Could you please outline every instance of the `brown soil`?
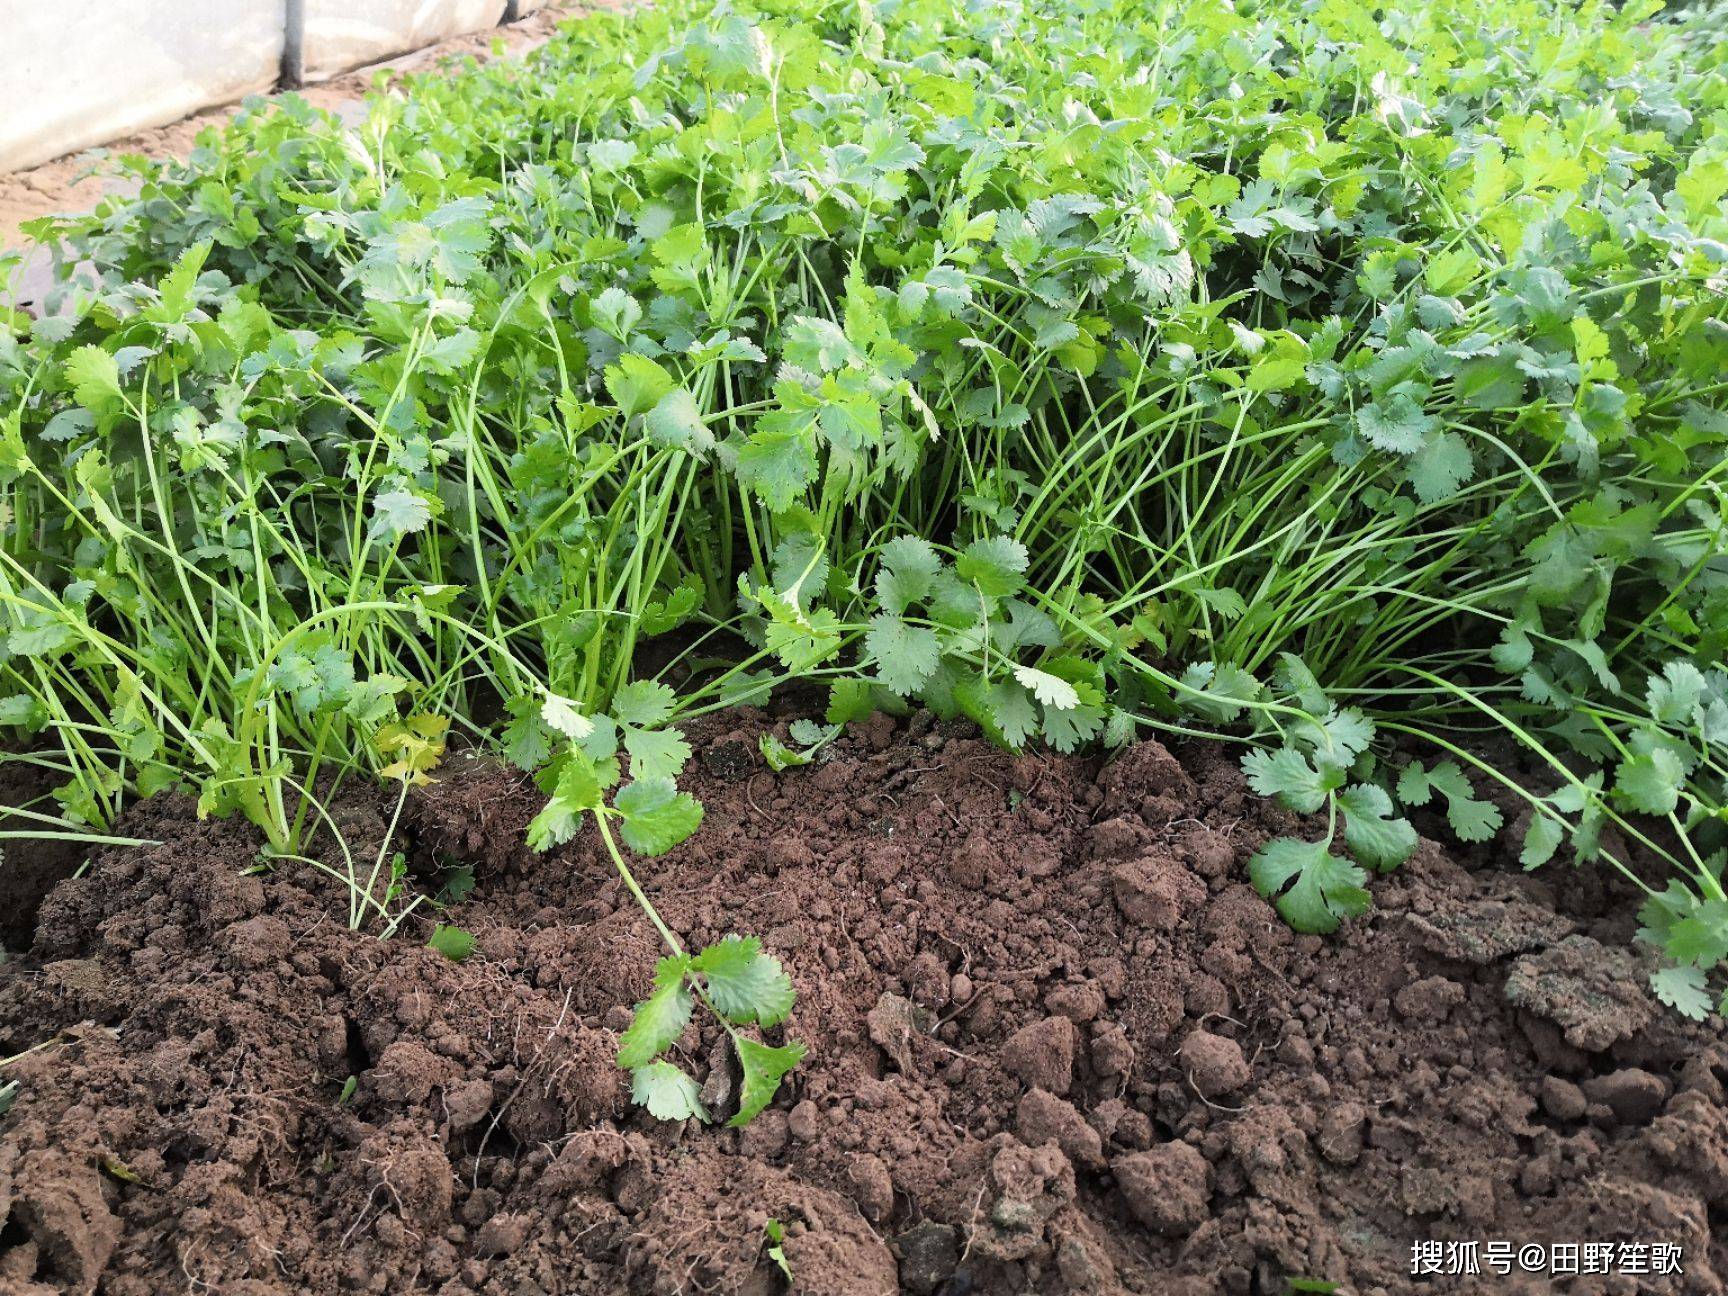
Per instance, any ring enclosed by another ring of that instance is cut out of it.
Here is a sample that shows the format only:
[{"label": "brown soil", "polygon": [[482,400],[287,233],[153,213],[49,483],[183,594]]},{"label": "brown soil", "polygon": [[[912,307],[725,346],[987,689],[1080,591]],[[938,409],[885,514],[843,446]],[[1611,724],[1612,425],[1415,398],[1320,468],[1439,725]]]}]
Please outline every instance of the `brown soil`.
[{"label": "brown soil", "polygon": [[[1222,751],[1138,745],[1115,762],[1009,755],[920,717],[861,725],[815,766],[772,775],[754,753],[765,715],[735,713],[691,728],[706,825],[688,844],[640,870],[669,923],[694,943],[751,931],[786,962],[800,994],[788,1031],[812,1051],[778,1101],[746,1130],[656,1124],[630,1105],[612,1051],[658,952],[654,934],[588,835],[544,858],[517,845],[536,798],[523,778],[455,758],[405,818],[415,883],[430,890],[453,859],[475,869],[477,888],[447,916],[479,938],[461,965],[421,946],[430,924],[417,916],[391,941],[347,931],[345,891],[307,866],[254,874],[256,838],[240,823],[200,823],[173,798],[138,806],[124,828],[165,846],[104,852],[44,903],[30,956],[0,974],[0,1054],[56,1040],[0,1071],[20,1092],[0,1131],[0,1289],[5,1292],[438,1293],[770,1293],[783,1287],[764,1229],[779,1220],[794,1290],[816,1294],[1153,1293],[1279,1296],[1289,1276],[1334,1279],[1344,1292],[1722,1293],[1728,1269],[1728,1043],[1721,1024],[1688,1025],[1651,1002],[1629,944],[1629,904],[1591,871],[1526,876],[1425,843],[1405,869],[1376,883],[1376,911],[1329,940],[1293,935],[1243,880],[1246,857],[1290,818],[1252,797]],[[1410,1279],[1413,1239],[1679,1243],[1685,1277]],[[732,1085],[713,1030],[696,1025],[677,1049],[723,1111]],[[389,806],[368,802],[341,816],[358,850],[377,850]]]},{"label": "brown soil", "polygon": [[[42,899],[61,881],[71,876],[88,855],[76,842],[38,839],[16,842],[0,838],[0,951],[28,947]],[[0,748],[0,831],[29,831],[21,817],[9,817],[5,811],[15,807],[51,815],[57,808],[50,798],[51,789],[64,780],[58,775],[18,758],[6,759],[9,754]]]}]

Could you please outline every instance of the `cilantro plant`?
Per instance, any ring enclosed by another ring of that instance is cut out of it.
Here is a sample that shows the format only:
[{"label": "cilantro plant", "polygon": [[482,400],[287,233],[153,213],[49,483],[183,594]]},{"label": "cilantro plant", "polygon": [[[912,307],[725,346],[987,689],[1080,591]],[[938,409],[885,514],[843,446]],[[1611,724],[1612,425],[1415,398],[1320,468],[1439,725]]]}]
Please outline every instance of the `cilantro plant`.
[{"label": "cilantro plant", "polygon": [[653,993],[636,1007],[634,1019],[621,1037],[617,1063],[632,1072],[632,1097],[659,1120],[709,1119],[696,1081],[667,1055],[684,1032],[698,1002],[728,1035],[743,1076],[739,1109],[727,1124],[742,1127],[771,1102],[782,1080],[806,1054],[802,1042],[772,1046],[744,1033],[746,1027],[772,1028],[784,1022],[794,1006],[794,989],[778,960],[763,951],[756,937],[730,936],[695,953],[688,952],[645,894],[620,850],[617,839],[644,856],[662,855],[689,837],[702,822],[702,806],[663,774],[637,774],[606,804],[605,793],[618,779],[617,761],[609,755],[595,759],[578,746],[556,759],[540,775],[550,799],[528,829],[529,845],[542,852],[571,839],[585,814],[591,818],[619,875],[671,952],[655,966]]},{"label": "cilantro plant", "polygon": [[[767,695],[790,679],[829,687],[828,725],[912,703],[971,718],[999,742],[1071,749],[1157,731],[1245,742],[1252,785],[1315,818],[1298,836],[1268,845],[1251,874],[1292,923],[1321,931],[1365,907],[1365,877],[1409,852],[1409,807],[1436,806],[1463,841],[1505,834],[1527,868],[1601,859],[1640,890],[1659,994],[1687,1013],[1721,1002],[1728,833],[1728,317],[1728,47],[1719,13],[1592,0],[1355,7],[1317,0],[965,6],[950,0],[833,7],[800,0],[679,1],[582,19],[528,59],[407,80],[352,127],[297,100],[248,107],[179,163],[118,162],[138,192],[32,228],[57,250],[60,281],[41,320],[7,312],[0,338],[0,720],[64,777],[48,831],[100,831],[129,798],[183,784],[209,813],[244,813],[287,853],[320,821],[300,790],[390,766],[374,735],[421,713],[533,770],[576,748],[596,767],[624,751],[634,779],[605,809],[564,804],[553,817],[678,814],[679,720]],[[818,746],[814,729],[764,754],[786,767]]]}]

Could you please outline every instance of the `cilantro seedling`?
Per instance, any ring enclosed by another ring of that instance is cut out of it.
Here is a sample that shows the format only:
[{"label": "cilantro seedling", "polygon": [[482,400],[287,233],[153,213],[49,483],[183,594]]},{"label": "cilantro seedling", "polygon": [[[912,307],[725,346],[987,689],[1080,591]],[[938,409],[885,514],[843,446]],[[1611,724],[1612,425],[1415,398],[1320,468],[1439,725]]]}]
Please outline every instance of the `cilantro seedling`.
[{"label": "cilantro seedling", "polygon": [[702,819],[702,806],[665,776],[638,777],[623,787],[607,803],[605,791],[618,777],[616,761],[609,755],[598,764],[580,747],[563,754],[541,777],[550,799],[529,828],[529,844],[541,851],[572,838],[584,815],[592,820],[618,874],[671,952],[655,966],[653,993],[636,1007],[632,1022],[620,1038],[617,1063],[632,1073],[632,1098],[660,1120],[712,1119],[701,1101],[699,1083],[666,1055],[680,1037],[698,1003],[725,1029],[744,1076],[739,1109],[727,1124],[742,1127],[773,1100],[783,1078],[806,1056],[802,1042],[772,1047],[744,1033],[746,1027],[767,1028],[783,1024],[794,1005],[794,987],[777,959],[763,952],[756,937],[730,936],[695,953],[688,952],[641,888],[618,843],[648,857],[666,853],[694,833]]},{"label": "cilantro seedling", "polygon": [[779,1219],[771,1217],[764,1226],[764,1238],[767,1244],[766,1253],[789,1283],[795,1282],[792,1270],[784,1249],[785,1229]]},{"label": "cilantro seedling", "polygon": [[834,740],[843,730],[843,725],[835,724],[820,726],[807,719],[793,721],[788,734],[796,746],[789,746],[770,732],[764,731],[759,740],[759,748],[769,768],[777,772],[809,764],[825,746]]}]

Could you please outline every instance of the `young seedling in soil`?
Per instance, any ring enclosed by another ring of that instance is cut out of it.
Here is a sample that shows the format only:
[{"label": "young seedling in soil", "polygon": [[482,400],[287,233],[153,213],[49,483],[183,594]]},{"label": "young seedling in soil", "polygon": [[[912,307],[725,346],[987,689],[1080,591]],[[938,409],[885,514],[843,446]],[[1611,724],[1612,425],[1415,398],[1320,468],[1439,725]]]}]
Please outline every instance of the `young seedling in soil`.
[{"label": "young seedling in soil", "polygon": [[790,980],[778,960],[762,951],[757,937],[732,935],[695,953],[688,952],[646,896],[621,852],[610,821],[618,820],[618,835],[636,853],[660,856],[688,838],[701,823],[702,806],[666,776],[638,777],[619,791],[608,806],[603,793],[619,776],[615,756],[594,761],[583,750],[573,749],[546,770],[542,784],[551,799],[527,830],[529,844],[540,852],[573,838],[583,814],[590,815],[618,873],[671,952],[656,965],[653,994],[636,1006],[634,1019],[619,1041],[618,1064],[632,1072],[632,1098],[660,1120],[709,1119],[697,1081],[665,1055],[681,1036],[698,1001],[729,1035],[743,1075],[739,1110],[727,1123],[734,1128],[747,1124],[773,1100],[781,1081],[806,1055],[801,1042],[774,1047],[747,1036],[740,1027],[773,1028],[786,1020],[796,999]]},{"label": "young seedling in soil", "polygon": [[795,1281],[791,1267],[784,1250],[785,1232],[784,1225],[776,1218],[770,1218],[764,1228],[764,1238],[767,1244],[766,1253],[779,1269],[789,1284]]},{"label": "young seedling in soil", "polygon": [[[449,721],[442,716],[420,713],[380,727],[373,739],[374,748],[389,762],[378,771],[381,778],[398,784],[398,794],[390,819],[367,874],[363,878],[345,835],[308,785],[293,784],[301,798],[300,817],[311,811],[327,826],[344,863],[341,871],[313,857],[266,848],[264,859],[290,859],[309,865],[342,883],[349,891],[349,929],[358,931],[374,916],[386,923],[380,937],[387,940],[428,897],[419,895],[392,914],[391,908],[406,895],[408,867],[404,854],[389,851],[411,788],[431,783],[430,773],[443,758]],[[383,900],[377,899],[376,888],[386,873],[389,879]]]},{"label": "young seedling in soil", "polygon": [[785,744],[770,732],[764,732],[759,740],[759,750],[770,769],[776,772],[809,764],[823,748],[842,732],[843,726],[839,724],[820,725],[806,718],[794,721],[790,727],[789,735],[794,745]]}]

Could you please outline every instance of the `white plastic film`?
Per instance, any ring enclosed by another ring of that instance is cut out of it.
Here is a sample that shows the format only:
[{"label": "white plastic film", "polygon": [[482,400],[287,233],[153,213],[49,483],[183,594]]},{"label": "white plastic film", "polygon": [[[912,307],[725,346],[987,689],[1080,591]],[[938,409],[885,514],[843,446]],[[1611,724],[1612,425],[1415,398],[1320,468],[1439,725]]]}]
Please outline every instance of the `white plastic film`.
[{"label": "white plastic film", "polygon": [[57,156],[116,140],[275,85],[283,50],[284,0],[81,0],[51,4],[36,0],[0,0],[0,172],[36,165]]},{"label": "white plastic film", "polygon": [[381,61],[456,36],[497,26],[504,14],[505,0],[305,0],[304,60],[306,81],[313,82],[365,64]]}]

